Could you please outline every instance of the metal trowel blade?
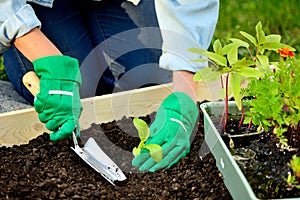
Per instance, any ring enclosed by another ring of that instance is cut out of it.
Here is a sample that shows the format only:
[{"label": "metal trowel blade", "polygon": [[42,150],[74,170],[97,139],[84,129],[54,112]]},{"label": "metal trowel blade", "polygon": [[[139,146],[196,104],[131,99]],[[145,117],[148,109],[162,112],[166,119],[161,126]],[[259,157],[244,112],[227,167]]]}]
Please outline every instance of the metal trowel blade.
[{"label": "metal trowel blade", "polygon": [[[122,171],[104,152],[99,146],[93,138],[89,138],[85,145],[82,148],[75,144],[75,148],[71,147],[76,153],[78,155],[89,165],[99,173],[112,184],[115,185],[114,181],[125,181],[126,177]],[[77,141],[76,137],[75,138]]]}]

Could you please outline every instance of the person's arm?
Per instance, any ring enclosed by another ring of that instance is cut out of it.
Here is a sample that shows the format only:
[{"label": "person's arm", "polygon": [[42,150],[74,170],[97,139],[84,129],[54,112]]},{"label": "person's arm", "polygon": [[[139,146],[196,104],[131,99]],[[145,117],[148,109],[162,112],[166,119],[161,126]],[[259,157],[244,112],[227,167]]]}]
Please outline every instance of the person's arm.
[{"label": "person's arm", "polygon": [[56,47],[38,28],[34,28],[33,30],[21,37],[15,39],[14,45],[33,63],[34,69],[37,75],[40,79],[40,90],[35,99],[34,103],[34,107],[38,114],[38,116],[41,122],[45,123],[47,129],[51,130],[50,139],[54,141],[69,138],[74,130],[77,130],[76,135],[79,138],[80,128],[79,119],[82,109],[79,92],[79,88],[82,82],[79,68],[79,64],[77,59],[62,55],[62,54]]},{"label": "person's arm", "polygon": [[132,165],[138,167],[140,171],[148,170],[152,172],[164,168],[168,168],[175,164],[182,158],[186,156],[190,149],[190,138],[196,125],[199,114],[196,104],[197,98],[197,84],[193,79],[194,73],[201,67],[206,67],[208,63],[199,65],[189,61],[194,59],[188,51],[188,48],[199,47],[207,49],[211,41],[218,16],[218,0],[180,0],[176,1],[170,0],[155,0],[156,10],[160,27],[162,32],[163,44],[163,53],[160,59],[160,67],[173,71],[173,92],[164,99],[156,114],[155,119],[150,127],[150,135],[145,144],[157,144],[162,147],[163,157],[160,162],[155,162],[148,152],[144,151],[132,160]]},{"label": "person's arm", "polygon": [[155,0],[155,7],[160,28],[162,33],[163,43],[163,53],[160,59],[160,67],[174,71],[173,72],[173,92],[180,91],[187,93],[195,100],[197,90],[197,86],[192,79],[195,72],[197,72],[200,68],[207,67],[207,63],[194,63],[189,60],[196,59],[195,54],[188,52],[188,48],[196,47],[206,49],[209,47],[215,28],[217,22],[219,9],[219,0],[180,0],[176,1],[168,0],[160,1],[162,0]]},{"label": "person's arm", "polygon": [[39,29],[41,25],[32,8],[25,0],[0,0],[0,53],[6,50],[13,44],[33,63],[34,70],[40,79],[40,92],[35,96],[34,107],[38,114],[39,120],[45,124],[47,129],[51,130],[50,139],[54,141],[69,138],[75,130],[78,138],[80,129],[79,118],[81,114],[82,110],[79,91],[82,81],[79,67],[79,63],[77,59],[62,55],[60,51],[56,47]]},{"label": "person's arm", "polygon": [[192,72],[182,70],[178,70],[173,72],[173,84],[172,88],[173,92],[184,92],[190,96],[196,103],[197,100],[197,81],[196,83],[193,79],[194,73]]},{"label": "person's arm", "polygon": [[22,36],[15,39],[14,44],[22,54],[26,57],[31,61],[33,61],[39,58],[47,56],[59,55],[63,55],[62,54],[50,40],[41,32],[39,28],[34,28],[28,33]]},{"label": "person's arm", "polygon": [[80,131],[79,133],[80,128],[79,119],[82,109],[79,92],[79,88],[82,82],[79,68],[79,64],[77,59],[62,55],[62,54],[50,40],[41,32],[39,28],[35,28],[28,33],[15,39],[14,44],[33,64],[36,73],[40,79],[40,90],[35,99],[34,103],[34,107],[38,114],[38,116],[41,122],[45,123],[47,129],[51,130],[50,139],[54,141],[69,138],[74,130],[76,130],[76,136],[79,137]]},{"label": "person's arm", "polygon": [[36,16],[32,7],[28,4],[26,4],[26,0],[1,0],[0,3],[0,53],[1,53],[8,49],[12,44],[15,39],[21,37],[35,28],[41,26],[40,22]]}]

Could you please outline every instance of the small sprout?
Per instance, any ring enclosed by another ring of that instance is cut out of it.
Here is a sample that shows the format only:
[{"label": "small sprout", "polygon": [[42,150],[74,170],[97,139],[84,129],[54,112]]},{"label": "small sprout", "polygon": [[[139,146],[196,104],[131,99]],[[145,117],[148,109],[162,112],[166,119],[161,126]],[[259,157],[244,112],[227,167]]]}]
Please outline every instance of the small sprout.
[{"label": "small sprout", "polygon": [[162,159],[162,149],[160,145],[156,144],[145,144],[146,140],[149,138],[150,134],[150,130],[146,122],[141,119],[137,118],[134,118],[133,121],[134,125],[136,128],[137,129],[140,140],[138,147],[134,147],[132,152],[135,157],[139,155],[140,155],[142,149],[148,149],[150,153],[150,155],[153,159],[156,162],[160,162]]},{"label": "small sprout", "polygon": [[229,145],[230,149],[233,149],[234,147],[234,142],[230,136]]},{"label": "small sprout", "polygon": [[300,178],[300,157],[298,157],[295,155],[293,155],[292,160],[290,162],[291,167],[295,175],[299,180]]},{"label": "small sprout", "polygon": [[300,157],[298,157],[295,155],[294,154],[289,164],[293,172],[293,176],[289,171],[288,174],[288,178],[287,176],[286,181],[289,186],[289,187],[294,188],[300,189]]}]

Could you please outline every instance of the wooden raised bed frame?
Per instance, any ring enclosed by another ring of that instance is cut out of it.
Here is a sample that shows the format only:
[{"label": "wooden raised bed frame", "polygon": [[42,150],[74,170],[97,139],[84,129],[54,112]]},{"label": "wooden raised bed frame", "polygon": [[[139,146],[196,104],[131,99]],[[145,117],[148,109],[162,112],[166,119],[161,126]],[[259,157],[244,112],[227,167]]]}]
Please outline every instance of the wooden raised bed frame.
[{"label": "wooden raised bed frame", "polygon": [[[164,98],[171,93],[172,84],[165,84],[163,85],[155,86],[133,90],[117,93],[95,97],[84,99],[82,99],[83,111],[80,120],[81,129],[83,130],[89,128],[92,123],[106,123],[114,120],[118,120],[125,116],[127,117],[131,116],[133,117],[144,116],[157,110]],[[27,144],[30,140],[35,138],[45,132],[50,132],[45,127],[38,119],[37,114],[33,108],[3,113],[0,114],[0,146],[5,146],[9,147],[14,145]],[[199,82],[198,87],[198,101],[200,102],[204,100],[212,101],[218,99],[221,86],[220,82],[217,81],[207,84],[203,82]]]}]

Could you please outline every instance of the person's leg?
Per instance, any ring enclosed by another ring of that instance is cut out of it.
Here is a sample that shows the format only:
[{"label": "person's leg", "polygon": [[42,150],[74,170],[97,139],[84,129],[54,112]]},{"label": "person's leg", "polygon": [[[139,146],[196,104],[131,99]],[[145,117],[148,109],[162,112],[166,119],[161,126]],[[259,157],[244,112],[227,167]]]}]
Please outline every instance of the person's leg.
[{"label": "person's leg", "polygon": [[[111,93],[113,89],[115,92],[137,88],[155,84],[165,83],[170,81],[170,72],[159,68],[158,63],[161,52],[161,38],[155,13],[153,0],[143,0],[137,7],[131,3],[124,0],[103,0],[100,2],[94,2],[89,10],[86,14],[89,24],[89,32],[95,46],[94,50],[87,58],[81,67],[84,75],[89,72],[93,72],[88,77],[98,74],[98,77],[102,77],[99,82],[97,91],[97,95],[104,93]],[[93,88],[95,83],[87,79],[86,85],[90,84],[89,88]],[[95,66],[91,61],[99,59],[102,64]],[[100,65],[103,69],[98,69]],[[115,83],[114,78],[117,80]]]},{"label": "person's leg", "polygon": [[[56,0],[54,4],[53,8],[46,8],[33,3],[31,4],[34,9],[36,14],[42,23],[41,31],[60,49],[60,51],[65,55],[77,58],[81,63],[86,56],[93,48],[92,44],[87,33],[84,22],[81,16],[83,6],[79,0]],[[33,102],[33,97],[25,87],[22,82],[22,78],[25,73],[33,70],[32,63],[28,60],[13,46],[3,54],[5,69],[10,81],[18,93],[31,103]]]},{"label": "person's leg", "polygon": [[[141,4],[136,7],[130,3],[124,0],[103,0],[100,2],[96,2],[85,0],[60,0],[54,2],[54,7],[50,9],[32,3],[32,5],[37,15],[42,22],[42,30],[47,37],[65,54],[76,58],[80,60],[83,80],[83,85],[81,88],[81,94],[83,98],[95,95],[97,83],[99,85],[97,95],[111,93],[114,88],[117,91],[132,89],[148,85],[166,83],[169,79],[169,72],[163,70],[158,67],[158,60],[161,53],[161,39],[154,10],[153,0],[143,0]],[[28,101],[32,103],[33,98],[24,86],[21,80],[24,74],[28,71],[33,70],[32,64],[19,52],[13,47],[4,54],[5,66],[10,80],[13,84],[16,90]],[[118,80],[116,88],[115,86],[115,76]],[[143,27],[156,27],[147,29]],[[88,28],[88,33],[86,30],[86,25]],[[93,38],[92,42],[89,38]]]}]

